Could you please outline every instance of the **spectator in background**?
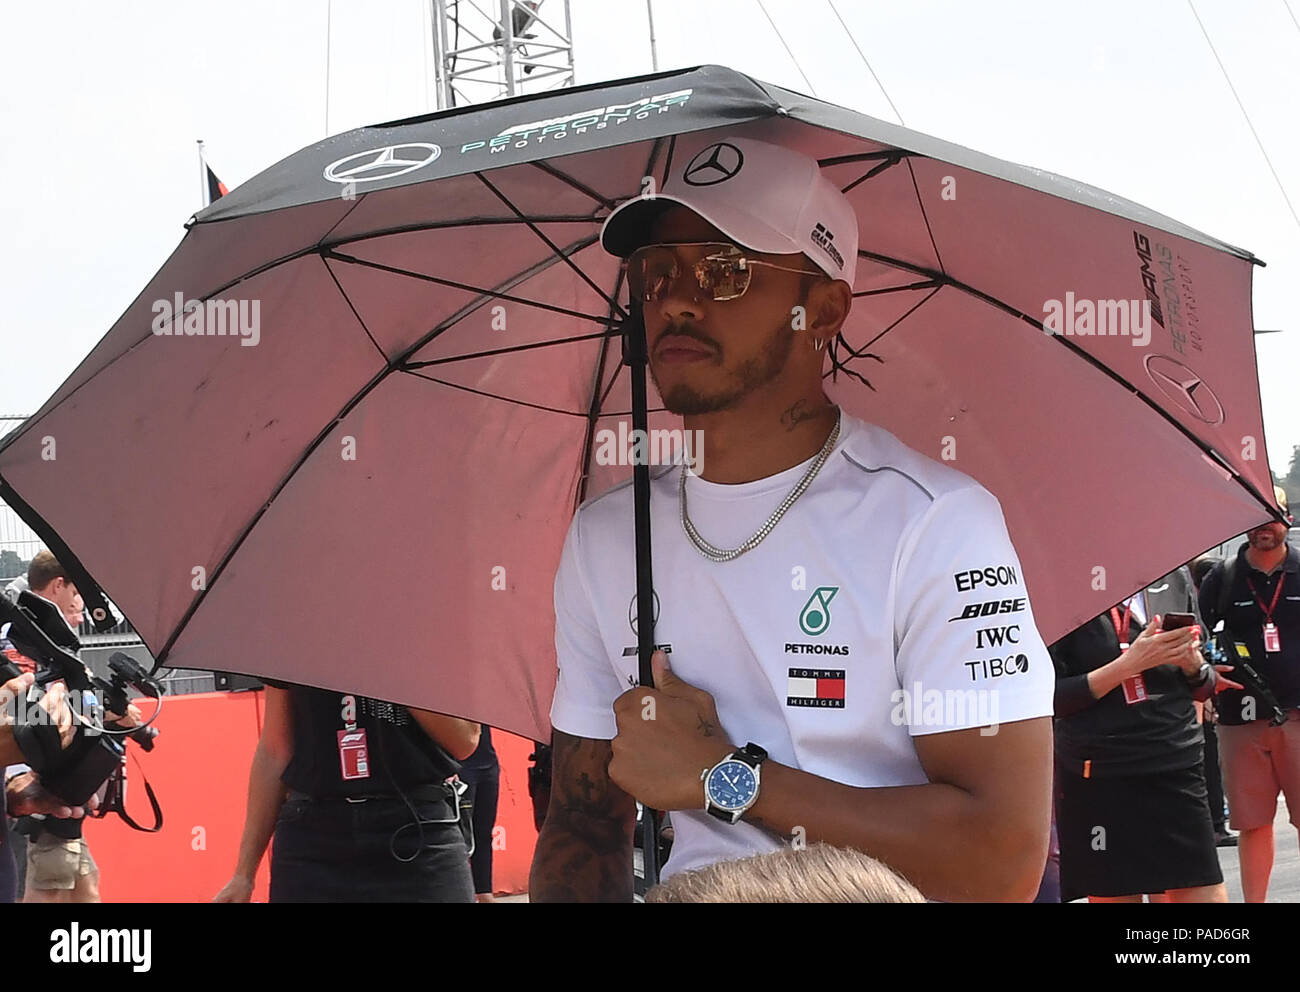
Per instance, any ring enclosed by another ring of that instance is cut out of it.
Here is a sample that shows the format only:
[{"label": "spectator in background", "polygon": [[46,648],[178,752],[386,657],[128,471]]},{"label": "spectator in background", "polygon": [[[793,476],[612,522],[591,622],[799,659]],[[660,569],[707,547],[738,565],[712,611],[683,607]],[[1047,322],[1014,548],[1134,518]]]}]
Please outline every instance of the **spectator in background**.
[{"label": "spectator in background", "polygon": [[915,887],[877,860],[855,850],[816,843],[803,850],[784,849],[740,859],[715,862],[703,868],[682,872],[647,892],[646,903],[922,903],[927,901]]},{"label": "spectator in background", "polygon": [[477,723],[366,697],[266,680],[265,720],[251,767],[246,817],[235,874],[213,901],[246,903],[251,898],[256,872],[272,835],[270,902],[473,902],[473,882],[452,779],[460,769],[457,762],[475,753],[481,730]]},{"label": "spectator in background", "polygon": [[473,849],[470,859],[476,902],[493,902],[493,835],[498,807],[500,767],[492,742],[490,728],[484,725],[475,752],[461,762],[459,778],[470,787],[464,800],[471,804]]},{"label": "spectator in background", "polygon": [[1220,619],[1284,711],[1286,719],[1279,727],[1271,725],[1272,710],[1256,697],[1256,690],[1224,692],[1216,702],[1222,761],[1232,827],[1239,832],[1239,857],[1245,902],[1265,902],[1274,856],[1273,824],[1279,791],[1285,795],[1292,825],[1300,828],[1300,554],[1285,540],[1291,520],[1285,492],[1275,486],[1275,496],[1289,523],[1271,522],[1252,529],[1235,557],[1220,563],[1207,573],[1200,590],[1200,607],[1211,630]]},{"label": "spectator in background", "polygon": [[[1217,729],[1217,712],[1214,696],[1199,704],[1202,711],[1201,723],[1205,751],[1204,766],[1209,804],[1217,847],[1237,847],[1238,837],[1228,829],[1226,805],[1221,767]],[[1203,579],[1220,559],[1212,555],[1204,555],[1190,563],[1190,570],[1198,596]]]},{"label": "spectator in background", "polygon": [[1092,901],[1141,902],[1144,892],[1154,901],[1227,902],[1216,850],[1202,767],[1203,743],[1192,699],[1207,699],[1214,691],[1219,675],[1201,659],[1198,627],[1164,631],[1162,613],[1196,612],[1191,575],[1184,566],[1066,635],[1049,648],[1057,673],[1056,693],[1057,823],[1060,842],[1062,902],[1086,896]]}]

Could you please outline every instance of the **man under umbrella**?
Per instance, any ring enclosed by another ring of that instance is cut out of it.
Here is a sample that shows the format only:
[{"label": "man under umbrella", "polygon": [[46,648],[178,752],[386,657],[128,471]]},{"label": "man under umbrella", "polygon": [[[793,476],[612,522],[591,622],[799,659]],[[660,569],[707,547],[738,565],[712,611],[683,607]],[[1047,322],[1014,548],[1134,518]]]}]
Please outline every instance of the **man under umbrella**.
[{"label": "man under umbrella", "polygon": [[888,864],[934,900],[1030,900],[1043,872],[1050,816],[1052,673],[998,501],[974,479],[908,448],[890,433],[833,407],[821,389],[827,346],[848,316],[857,250],[857,217],[844,195],[801,153],[753,140],[701,141],[679,143],[662,192],[619,207],[601,233],[605,249],[626,259],[632,300],[643,316],[651,371],[665,406],[703,436],[703,460],[656,474],[651,495],[656,606],[655,688],[636,687],[632,488],[624,485],[584,504],[570,527],[555,585],[559,679],[552,709],[554,765],[551,805],[534,858],[530,890],[533,900],[630,900],[634,801],[672,812],[676,839],[664,875],[782,847],[824,842],[857,849]]}]

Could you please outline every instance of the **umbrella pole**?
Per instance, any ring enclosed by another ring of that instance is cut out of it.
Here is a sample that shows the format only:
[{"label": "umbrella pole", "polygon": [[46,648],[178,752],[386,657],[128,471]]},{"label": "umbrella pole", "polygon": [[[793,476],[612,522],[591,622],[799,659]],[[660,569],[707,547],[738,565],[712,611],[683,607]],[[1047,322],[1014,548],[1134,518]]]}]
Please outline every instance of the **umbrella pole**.
[{"label": "umbrella pole", "polygon": [[[638,654],[640,685],[654,687],[651,658],[655,648],[650,503],[649,445],[646,377],[647,355],[644,325],[640,306],[633,300],[624,339],[625,361],[629,368],[632,399],[633,438],[645,438],[647,442],[639,447],[642,457],[634,458],[633,471]],[[643,807],[643,872],[647,890],[658,882],[659,870],[658,859],[659,813],[648,807]]]}]

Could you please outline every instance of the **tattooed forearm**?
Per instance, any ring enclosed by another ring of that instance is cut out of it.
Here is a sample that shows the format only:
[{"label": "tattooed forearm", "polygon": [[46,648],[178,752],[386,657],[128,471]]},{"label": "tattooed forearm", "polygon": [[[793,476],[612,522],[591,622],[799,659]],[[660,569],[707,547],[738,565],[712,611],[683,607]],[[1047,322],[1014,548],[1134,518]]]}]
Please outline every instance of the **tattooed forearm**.
[{"label": "tattooed forearm", "polygon": [[702,716],[697,716],[698,724],[697,729],[699,729],[704,737],[713,737],[715,728],[713,724]]},{"label": "tattooed forearm", "polygon": [[609,742],[575,737],[556,731],[553,742],[553,765],[551,803],[535,851],[530,878],[530,901],[631,901],[633,892],[632,844],[636,803],[607,777],[611,751]]}]

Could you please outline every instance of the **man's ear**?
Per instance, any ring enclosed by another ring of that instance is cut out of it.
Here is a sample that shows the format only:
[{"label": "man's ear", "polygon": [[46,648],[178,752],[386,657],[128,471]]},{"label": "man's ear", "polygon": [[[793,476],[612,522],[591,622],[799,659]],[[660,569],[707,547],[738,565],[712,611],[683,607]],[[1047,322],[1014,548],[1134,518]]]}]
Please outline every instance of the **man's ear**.
[{"label": "man's ear", "polygon": [[831,341],[840,330],[848,317],[852,304],[852,291],[845,280],[821,279],[814,283],[807,295],[808,329],[812,335],[820,340]]}]

